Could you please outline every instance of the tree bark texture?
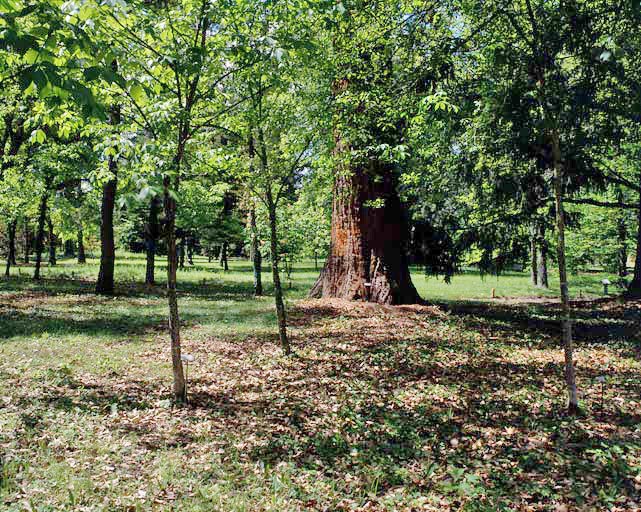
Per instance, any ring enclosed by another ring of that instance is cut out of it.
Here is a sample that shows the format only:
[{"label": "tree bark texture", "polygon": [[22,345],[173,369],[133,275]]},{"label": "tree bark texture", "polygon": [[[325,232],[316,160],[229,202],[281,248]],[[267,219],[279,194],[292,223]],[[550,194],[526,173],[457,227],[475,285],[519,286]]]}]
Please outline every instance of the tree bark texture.
[{"label": "tree bark texture", "polygon": [[194,237],[190,235],[187,238],[186,242],[187,246],[187,260],[189,265],[192,266],[194,265],[193,257],[195,248],[194,249],[195,242]]},{"label": "tree bark texture", "polygon": [[70,240],[65,240],[64,245],[64,257],[67,258],[71,258],[75,256],[75,248],[72,240],[68,239]]},{"label": "tree bark texture", "polygon": [[628,234],[625,219],[621,214],[618,220],[617,226],[619,246],[617,253],[617,272],[619,277],[623,278],[628,275],[627,266],[628,253],[627,238]]},{"label": "tree bark texture", "polygon": [[24,257],[23,259],[24,263],[29,263],[30,259],[30,255],[32,240],[32,235],[31,228],[28,221],[25,218],[24,227],[23,239],[24,245]]},{"label": "tree bark texture", "polygon": [[565,217],[563,209],[563,175],[559,137],[558,133],[552,132],[552,147],[554,170],[554,186],[557,232],[557,255],[559,271],[562,311],[562,341],[564,350],[565,368],[565,375],[568,397],[568,414],[575,414],[579,412],[578,396],[573,355],[573,347],[571,313],[565,250]]},{"label": "tree bark texture", "polygon": [[[117,159],[113,156],[109,156],[108,166],[110,173],[110,179],[104,184],[102,193],[100,234],[101,244],[101,249],[100,266],[98,280],[96,286],[96,293],[103,294],[112,294],[114,290],[115,246],[114,233],[114,215],[117,187]],[[120,124],[120,108],[117,106],[111,109],[110,116],[110,122],[113,126]]]},{"label": "tree bark texture", "polygon": [[314,297],[335,297],[350,300],[359,300],[387,304],[409,304],[422,302],[410,278],[407,244],[408,238],[407,218],[397,191],[397,180],[394,170],[389,166],[372,161],[368,169],[360,167],[338,172],[334,184],[330,251],[324,267],[310,294]]},{"label": "tree bark texture", "polygon": [[225,240],[222,244],[220,258],[220,264],[222,268],[223,266],[224,271],[228,271],[229,270],[228,261],[228,242]]},{"label": "tree bark texture", "polygon": [[[164,216],[167,250],[167,294],[169,313],[169,328],[171,344],[171,352],[173,376],[173,390],[174,400],[178,403],[186,403],[187,399],[185,378],[181,356],[180,322],[177,298],[177,281],[178,257],[176,239],[176,218],[177,206],[176,201],[170,192],[171,184],[171,178],[167,176],[163,180],[164,192]],[[177,174],[173,185],[175,193],[179,187],[179,170],[184,152],[184,146],[179,146],[175,161]]]},{"label": "tree bark texture", "polygon": [[271,186],[267,185],[266,196],[269,213],[270,235],[271,262],[274,290],[275,305],[277,314],[279,337],[280,343],[284,353],[288,355],[292,352],[287,334],[287,321],[279,270],[279,256],[277,231],[276,205],[272,195]]},{"label": "tree bark texture", "polygon": [[184,271],[185,265],[185,236],[181,237],[178,246],[179,268]]}]

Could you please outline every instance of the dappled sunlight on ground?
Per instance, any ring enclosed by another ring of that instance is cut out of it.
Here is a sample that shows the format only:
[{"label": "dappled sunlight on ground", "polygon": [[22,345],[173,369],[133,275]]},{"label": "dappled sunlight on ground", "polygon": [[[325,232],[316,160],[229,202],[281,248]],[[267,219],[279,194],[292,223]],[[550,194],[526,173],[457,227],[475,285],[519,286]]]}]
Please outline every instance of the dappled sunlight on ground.
[{"label": "dappled sunlight on ground", "polygon": [[[361,511],[414,510],[631,510],[641,505],[641,364],[638,302],[598,301],[576,303],[578,381],[585,415],[574,420],[564,414],[563,357],[558,340],[557,304],[548,301],[438,302],[428,306],[382,306],[333,300],[304,300],[290,303],[289,322],[295,357],[283,357],[277,342],[271,298],[231,300],[220,294],[216,282],[200,284],[198,293],[183,296],[183,350],[196,358],[189,368],[189,406],[172,408],[164,297],[137,292],[104,299],[70,290],[31,290],[17,279],[9,290],[5,280],[0,311],[0,449],[4,457],[0,499],[9,510],[25,510],[25,502],[62,511],[97,506],[110,510],[357,510]],[[250,285],[251,275],[231,279],[240,289]]]}]

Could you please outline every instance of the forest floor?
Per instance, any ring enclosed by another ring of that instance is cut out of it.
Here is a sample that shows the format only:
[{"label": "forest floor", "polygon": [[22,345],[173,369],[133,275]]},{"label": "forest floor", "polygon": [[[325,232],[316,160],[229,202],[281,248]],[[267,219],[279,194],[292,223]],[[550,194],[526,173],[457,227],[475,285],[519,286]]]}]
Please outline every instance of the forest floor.
[{"label": "forest floor", "polygon": [[[641,303],[594,297],[575,301],[577,376],[584,415],[575,419],[564,414],[563,355],[558,342],[558,306],[552,295],[529,287],[526,274],[506,276],[496,285],[471,273],[457,291],[441,290],[443,283],[416,277],[417,285],[432,305],[396,307],[302,299],[316,272],[308,267],[295,272],[288,299],[294,357],[283,357],[276,341],[272,297],[253,298],[248,264],[236,261],[228,274],[202,260],[180,274],[184,351],[196,357],[189,369],[189,406],[174,409],[169,401],[171,380],[163,291],[134,284],[143,274],[142,259],[130,258],[117,266],[119,285],[115,297],[95,297],[90,279],[96,272],[95,261],[84,267],[68,264],[45,270],[45,280],[35,285],[24,274],[0,281],[0,510],[210,511],[462,511],[532,510],[631,511],[641,508]],[[600,275],[576,276],[574,288],[598,294]],[[480,301],[492,286],[506,299]]]}]

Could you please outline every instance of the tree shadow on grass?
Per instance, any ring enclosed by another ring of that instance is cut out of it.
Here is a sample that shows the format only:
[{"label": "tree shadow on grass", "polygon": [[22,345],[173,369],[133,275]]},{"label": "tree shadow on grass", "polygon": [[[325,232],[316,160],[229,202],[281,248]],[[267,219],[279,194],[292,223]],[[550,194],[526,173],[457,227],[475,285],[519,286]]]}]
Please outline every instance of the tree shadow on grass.
[{"label": "tree shadow on grass", "polygon": [[[530,304],[516,304],[510,305],[467,302],[463,303],[450,302],[440,304],[441,308],[456,317],[462,318],[470,328],[477,328],[487,324],[497,331],[508,332],[518,332],[525,335],[536,336],[560,336],[560,308],[558,303]],[[573,301],[572,317],[573,321],[573,336],[576,342],[599,343],[606,343],[612,340],[621,340],[641,342],[641,306],[638,301],[620,302],[614,298],[595,301]]]},{"label": "tree shadow on grass", "polygon": [[[250,280],[243,282],[221,279],[217,273],[214,278],[197,281],[183,281],[178,283],[178,291],[179,297],[186,296],[215,301],[220,300],[251,300],[255,299],[253,284]],[[29,279],[12,277],[0,279],[0,291],[8,294],[23,293],[41,293],[49,295],[71,294],[84,295],[95,295],[95,282],[87,280],[64,278],[46,278],[36,282]],[[116,283],[114,293],[110,296],[117,297],[162,298],[166,297],[166,291],[163,285],[148,286],[140,282],[131,282],[121,281]],[[292,286],[284,285],[285,294],[299,295],[305,292],[309,287],[307,283],[294,282]],[[272,283],[264,282],[263,287],[264,296],[268,296],[273,293]],[[8,300],[5,296],[4,301]]]},{"label": "tree shadow on grass", "polygon": [[0,310],[0,340],[21,337],[29,337],[46,335],[63,336],[84,335],[89,337],[100,336],[123,336],[132,337],[163,329],[164,318],[154,314],[118,315],[100,316],[92,318],[77,318],[72,315],[65,315],[56,311],[49,311],[43,308],[29,313],[4,308]]},{"label": "tree shadow on grass", "polygon": [[[324,390],[293,389],[291,385],[297,374],[271,383],[272,397],[281,389],[280,401],[264,396],[253,400],[239,399],[234,395],[258,391],[253,386],[243,389],[242,383],[231,393],[217,395],[203,392],[192,395],[192,407],[214,410],[235,425],[252,424],[251,436],[259,441],[250,449],[249,458],[275,467],[281,461],[293,462],[301,468],[323,472],[329,477],[348,473],[363,480],[362,485],[380,495],[397,486],[408,486],[420,493],[450,477],[455,468],[463,468],[467,475],[478,471],[490,475],[482,485],[495,491],[499,499],[508,498],[515,488],[512,484],[515,475],[526,471],[535,491],[535,481],[545,481],[551,490],[558,478],[576,478],[579,486],[595,494],[599,485],[615,485],[621,494],[632,496],[634,492],[633,471],[620,450],[641,440],[631,432],[612,439],[578,420],[567,418],[560,403],[554,402],[546,409],[515,398],[517,391],[542,384],[546,376],[561,380],[560,369],[532,364],[521,364],[481,361],[453,366],[444,371],[439,364],[412,366],[395,364],[393,355],[398,347],[387,343],[382,350],[389,370],[384,379],[365,370],[355,372],[354,367],[366,367],[371,351],[356,352],[351,358],[336,365],[318,365],[318,361],[300,361],[310,382],[326,379],[337,384]],[[410,405],[398,393],[399,389],[406,393],[435,383],[450,391],[449,396]],[[640,417],[612,410],[601,420],[616,427],[630,428]],[[352,390],[341,389],[335,377],[348,375]],[[432,465],[438,466],[438,473],[428,478],[424,475]],[[330,403],[322,403],[315,397],[326,395]],[[592,452],[605,454],[601,459],[594,461]],[[333,404],[335,415],[326,415]],[[517,492],[528,494],[521,486]],[[543,441],[531,442],[541,436]]]}]

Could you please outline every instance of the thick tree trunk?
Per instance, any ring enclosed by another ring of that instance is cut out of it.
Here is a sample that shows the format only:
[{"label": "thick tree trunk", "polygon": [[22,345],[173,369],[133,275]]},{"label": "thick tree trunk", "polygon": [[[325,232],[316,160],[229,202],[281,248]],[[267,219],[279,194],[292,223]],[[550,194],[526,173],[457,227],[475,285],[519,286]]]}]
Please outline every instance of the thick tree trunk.
[{"label": "thick tree trunk", "polygon": [[77,243],[78,249],[77,260],[78,264],[86,264],[86,256],[84,242],[84,238],[83,229],[80,225],[77,232]]},{"label": "thick tree trunk", "polygon": [[279,259],[277,230],[276,207],[270,185],[267,185],[266,196],[269,213],[270,235],[271,261],[274,290],[275,305],[277,314],[279,336],[280,344],[286,356],[292,352],[287,334],[287,325],[285,308],[278,264],[279,264]]},{"label": "thick tree trunk", "polygon": [[534,286],[538,286],[538,275],[537,252],[537,238],[536,225],[533,223],[530,230],[530,256],[531,284]]},{"label": "thick tree trunk", "polygon": [[565,217],[563,209],[563,174],[560,145],[558,133],[552,132],[552,147],[554,170],[554,185],[557,231],[557,255],[559,271],[562,311],[562,338],[564,350],[565,366],[565,377],[568,395],[568,414],[575,414],[579,412],[578,396],[573,356],[573,345],[570,301],[566,262],[565,243]]},{"label": "thick tree trunk", "polygon": [[342,170],[337,171],[334,186],[330,252],[324,268],[310,293],[314,297],[335,297],[351,300],[360,300],[386,304],[409,304],[422,302],[411,280],[408,263],[406,215],[397,192],[397,179],[391,167],[371,160],[369,169],[355,168],[346,173]]},{"label": "thick tree trunk", "polygon": [[44,250],[44,238],[47,209],[48,191],[48,187],[43,193],[41,197],[39,209],[38,224],[36,238],[36,258],[33,279],[38,281],[41,277],[40,274],[42,258],[42,254]]},{"label": "thick tree trunk", "polygon": [[12,264],[16,265],[15,256],[16,249],[15,245],[15,241],[17,226],[17,221],[15,219],[9,222],[8,229],[8,239],[7,256],[5,274],[6,278],[10,276],[10,268]]},{"label": "thick tree trunk", "polygon": [[100,266],[98,280],[96,286],[96,293],[103,294],[111,294],[114,290],[115,245],[113,224],[117,184],[116,171],[116,163],[114,158],[110,156],[109,165],[113,178],[106,183],[103,188],[101,212],[101,225],[100,229],[101,247]]},{"label": "thick tree trunk", "polygon": [[[186,403],[187,399],[186,390],[186,385],[181,356],[180,322],[177,298],[177,281],[178,259],[176,240],[176,226],[175,228],[177,205],[174,196],[170,193],[171,182],[170,177],[166,176],[163,183],[164,187],[164,208],[167,251],[167,295],[169,311],[169,327],[171,343],[171,351],[173,375],[173,390],[174,400],[178,403]],[[175,159],[176,167],[179,168],[184,152],[184,146],[180,145]],[[173,192],[177,192],[179,187],[179,172],[177,171]]]},{"label": "thick tree trunk", "polygon": [[541,288],[547,289],[549,288],[548,267],[548,244],[545,235],[545,226],[541,221],[537,228],[537,275],[538,281],[537,286]]},{"label": "thick tree trunk", "polygon": [[[114,233],[114,213],[117,188],[117,162],[115,156],[110,156],[108,163],[110,174],[110,179],[104,184],[103,188],[101,210],[101,225],[100,229],[101,249],[100,266],[98,280],[96,286],[96,293],[101,294],[112,294],[114,290],[115,246]],[[111,110],[110,117],[110,122],[113,126],[120,124],[120,108],[116,106]]]},{"label": "thick tree trunk", "polygon": [[250,258],[252,262],[253,270],[253,274],[254,290],[255,296],[260,296],[263,294],[262,279],[262,254],[261,254],[256,221],[255,209],[252,207],[249,212],[250,218],[251,245],[250,248]]},{"label": "thick tree trunk", "polygon": [[56,249],[56,238],[53,229],[53,225],[50,215],[47,220],[48,224],[48,231],[49,253],[49,266],[57,266]]},{"label": "thick tree trunk", "polygon": [[146,265],[145,284],[150,285],[155,285],[155,260],[157,240],[160,232],[158,217],[160,205],[160,201],[158,197],[153,197],[150,203],[149,213],[146,232]]}]

